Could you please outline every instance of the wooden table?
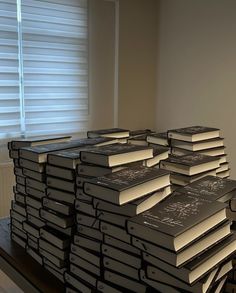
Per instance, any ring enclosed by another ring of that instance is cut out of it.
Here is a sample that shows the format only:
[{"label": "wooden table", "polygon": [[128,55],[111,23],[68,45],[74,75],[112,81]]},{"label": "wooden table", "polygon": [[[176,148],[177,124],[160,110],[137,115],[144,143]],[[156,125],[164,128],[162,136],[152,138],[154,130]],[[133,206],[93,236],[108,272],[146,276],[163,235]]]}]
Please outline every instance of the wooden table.
[{"label": "wooden table", "polygon": [[5,219],[0,219],[0,269],[7,275],[26,293],[34,293],[38,292],[49,293],[57,293],[64,292],[64,285],[56,278],[35,261],[32,257],[27,254],[23,248],[10,239],[10,222],[9,217]]}]

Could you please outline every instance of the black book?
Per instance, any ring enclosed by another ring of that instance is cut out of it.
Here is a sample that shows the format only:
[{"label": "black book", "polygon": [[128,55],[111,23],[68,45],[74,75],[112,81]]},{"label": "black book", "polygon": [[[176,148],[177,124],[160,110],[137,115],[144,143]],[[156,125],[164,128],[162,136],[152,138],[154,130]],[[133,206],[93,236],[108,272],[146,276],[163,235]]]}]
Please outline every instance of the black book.
[{"label": "black book", "polygon": [[160,166],[162,168],[170,171],[175,172],[186,175],[193,175],[210,170],[211,170],[215,169],[219,167],[219,159],[216,157],[210,156],[206,156],[201,154],[195,153],[193,153],[189,155],[179,156],[171,156],[167,159],[163,161],[161,161]]},{"label": "black book", "polygon": [[61,273],[56,270],[50,266],[46,264],[45,263],[44,268],[54,275],[55,277],[63,283],[65,283],[64,276],[65,275]]},{"label": "black book", "polygon": [[103,166],[112,167],[137,161],[139,161],[153,157],[153,149],[149,147],[145,146],[139,146],[127,144],[113,144],[115,145],[100,147],[101,148],[92,149],[88,151],[81,151],[81,161],[86,163],[90,163]]},{"label": "black book", "polygon": [[43,145],[52,143],[56,143],[70,141],[71,137],[72,136],[53,136],[55,137],[41,138],[43,137],[34,138],[26,139],[28,138],[16,140],[12,140],[9,145],[11,148],[17,150],[23,147],[30,147],[39,145]]},{"label": "black book", "polygon": [[12,210],[13,210],[25,217],[26,215],[26,206],[23,204],[16,202],[12,200],[11,202],[11,206]]},{"label": "black book", "polygon": [[103,265],[105,269],[108,269],[115,272],[130,278],[135,280],[138,281],[139,281],[139,270],[121,262],[105,256],[104,258],[103,256]]},{"label": "black book", "polygon": [[99,177],[112,173],[119,171],[127,167],[125,166],[110,167],[106,167],[90,164],[86,164],[82,163],[77,165],[77,172],[79,176],[86,176],[95,177]]},{"label": "black book", "polygon": [[18,192],[14,193],[14,200],[19,203],[24,204],[25,204],[25,195],[24,194],[16,193]]},{"label": "black book", "polygon": [[159,202],[164,199],[171,193],[171,189],[170,186],[168,186],[164,188],[152,193],[146,195],[138,199],[136,199],[124,205],[120,206],[109,202],[94,198],[93,203],[94,207],[98,210],[112,213],[129,217],[132,217],[136,215],[141,213],[146,210],[149,209]]},{"label": "black book", "polygon": [[159,133],[154,133],[147,136],[147,141],[148,143],[156,145],[169,146],[168,138],[167,133],[168,132],[163,132]]},{"label": "black book", "polygon": [[75,178],[75,171],[70,169],[59,167],[47,164],[46,167],[46,174],[50,176],[58,177],[59,178],[68,180],[73,181]]},{"label": "black book", "polygon": [[59,258],[45,250],[41,248],[39,248],[39,251],[40,255],[41,255],[47,259],[57,267],[59,268],[63,268],[69,264],[68,259],[64,260]]},{"label": "black book", "polygon": [[134,130],[130,131],[129,136],[129,138],[134,138],[138,137],[142,135],[146,135],[152,133],[153,131],[149,129],[137,129],[139,130]]},{"label": "black book", "polygon": [[214,170],[211,170],[199,173],[195,175],[186,175],[173,172],[171,172],[170,179],[171,183],[174,184],[181,186],[184,186],[192,183],[196,181],[209,175],[214,176],[216,176],[216,169],[212,169]]},{"label": "black book", "polygon": [[71,252],[76,255],[89,262],[92,264],[93,264],[98,267],[101,267],[101,257],[100,253],[97,253],[91,250],[80,247],[79,246],[72,243],[71,246]]},{"label": "black book", "polygon": [[32,224],[38,228],[40,228],[44,226],[45,224],[45,222],[43,220],[33,216],[29,214],[27,216],[27,221],[31,224]]},{"label": "black book", "polygon": [[38,238],[40,237],[39,230],[39,228],[31,223],[25,221],[24,223],[23,221],[23,228],[26,232],[35,237]]},{"label": "black book", "polygon": [[51,188],[57,188],[62,190],[68,192],[74,193],[75,191],[75,182],[73,181],[65,180],[50,176],[47,176],[46,181],[47,186]]},{"label": "black book", "polygon": [[18,159],[19,158],[19,154],[18,150],[9,150],[9,157],[12,159]]},{"label": "black book", "polygon": [[214,138],[206,140],[193,142],[183,141],[175,139],[172,139],[171,142],[171,146],[180,148],[192,151],[197,151],[209,149],[213,148],[222,147],[224,146],[224,139],[219,137],[220,138]]},{"label": "black book", "polygon": [[188,127],[170,130],[168,132],[168,137],[172,139],[176,139],[193,142],[196,141],[200,141],[213,138],[219,137],[219,131],[221,131],[217,128],[208,127],[202,126],[192,126]]},{"label": "black book", "polygon": [[72,253],[70,253],[70,263],[71,263],[82,269],[99,277],[101,277],[101,268],[84,259],[80,256]]},{"label": "black book", "polygon": [[205,233],[218,224],[226,219],[226,204],[216,201],[212,201],[202,197],[199,197],[185,193],[179,193],[177,190],[172,196],[154,206],[150,209],[135,217],[127,221],[128,232],[135,237],[140,238],[174,251],[178,251]]},{"label": "black book", "polygon": [[116,238],[114,238],[108,235],[104,234],[103,240],[104,244],[106,244],[110,246],[114,247],[123,251],[129,253],[133,255],[141,256],[141,250],[137,248],[131,244],[129,244],[120,240]]},{"label": "black book", "polygon": [[56,213],[55,211],[44,209],[46,208],[41,208],[40,211],[40,215],[43,219],[52,223],[62,228],[66,228],[70,227],[74,225],[74,217],[72,216],[66,216],[59,213]]},{"label": "black book", "polygon": [[64,215],[69,216],[73,214],[74,214],[75,210],[74,209],[74,205],[69,205],[68,203],[64,202],[59,202],[51,199],[47,197],[44,197],[42,200],[42,204],[45,208],[50,209],[54,211]]},{"label": "black book", "polygon": [[224,179],[214,176],[207,176],[181,188],[177,190],[180,192],[195,194],[197,195],[195,196],[202,196],[212,200],[217,200],[222,202],[226,202],[231,199],[235,194],[236,196],[236,180]]},{"label": "black book", "polygon": [[83,248],[88,249],[94,252],[99,253],[101,252],[101,246],[102,242],[91,237],[86,237],[85,235],[75,234],[74,237],[74,244],[78,245],[78,246]]},{"label": "black book", "polygon": [[69,204],[73,204],[75,199],[75,194],[70,192],[63,191],[55,188],[47,188],[46,190],[46,194],[48,198],[53,199],[57,201],[61,201],[65,202]]},{"label": "black book", "polygon": [[161,146],[153,146],[153,158],[148,159],[144,161],[144,165],[148,167],[151,167],[156,165],[160,163],[161,160],[164,160],[168,158],[169,154],[169,148]]},{"label": "black book", "polygon": [[[221,147],[216,147],[208,149],[197,151],[196,152],[206,155],[216,156],[220,156],[225,155],[225,147],[223,146]],[[181,155],[186,155],[192,153],[192,151],[176,147],[172,147],[171,149],[171,153],[178,156]]]},{"label": "black book", "polygon": [[10,217],[15,219],[16,220],[20,222],[22,222],[26,221],[26,217],[22,215],[11,209],[10,212]]},{"label": "black book", "polygon": [[226,221],[210,231],[204,234],[199,240],[195,241],[190,245],[183,249],[177,253],[153,244],[147,241],[134,237],[132,237],[132,244],[139,249],[148,253],[155,257],[157,257],[170,264],[177,267],[180,267],[190,261],[194,258],[198,256],[206,250],[218,243],[223,239],[230,235],[230,226],[231,222]]},{"label": "black book", "polygon": [[97,240],[101,242],[103,239],[103,233],[99,230],[95,228],[86,226],[84,225],[78,224],[77,226],[77,230],[80,235],[83,236],[96,239]]},{"label": "black book", "polygon": [[29,177],[33,179],[41,182],[45,182],[46,177],[44,173],[40,173],[29,169],[23,168],[23,175]]},{"label": "black book", "polygon": [[144,260],[150,263],[155,266],[148,266],[147,269],[148,275],[151,279],[155,279],[156,272],[154,267],[156,267],[181,280],[191,285],[193,285],[200,279],[208,274],[212,270],[223,263],[226,260],[233,257],[236,249],[236,236],[233,234],[206,251],[198,257],[193,259],[192,261],[188,263],[184,266],[180,268],[175,267],[165,262],[146,253],[145,252],[143,256]]},{"label": "black book", "polygon": [[66,293],[77,293],[79,289],[79,292],[91,293],[95,293],[96,292],[95,288],[93,288],[88,284],[86,284],[86,282],[80,279],[76,276],[75,276],[74,272],[65,272],[65,273],[64,277],[66,282],[70,285],[77,290],[75,290],[70,288],[66,288]]},{"label": "black book", "polygon": [[41,265],[43,264],[43,262],[42,258],[39,253],[35,250],[28,246],[26,246],[26,252],[33,258]]},{"label": "black book", "polygon": [[144,134],[131,138],[128,139],[128,143],[134,145],[136,145],[147,146],[148,144],[146,140],[147,136],[147,134]]},{"label": "black book", "polygon": [[26,186],[26,191],[27,195],[34,197],[40,200],[41,198],[45,196],[45,192],[47,191],[43,190],[45,191],[41,191],[37,189],[33,188],[29,186]]},{"label": "black book", "polygon": [[129,130],[124,129],[120,128],[111,128],[109,129],[103,129],[88,131],[87,133],[87,137],[90,138],[104,137],[117,138],[125,138],[129,137]]},{"label": "black book", "polygon": [[106,222],[101,221],[100,224],[100,231],[107,235],[111,236],[122,241],[126,243],[131,244],[131,237],[124,228],[120,227],[117,226]]},{"label": "black book", "polygon": [[24,159],[20,158],[19,161],[19,163],[20,167],[28,169],[36,172],[41,173],[45,172],[45,163],[39,163]]},{"label": "black book", "polygon": [[38,181],[34,179],[26,177],[26,186],[36,189],[42,192],[45,192],[46,186],[47,185],[43,182]]},{"label": "black book", "polygon": [[55,143],[39,146],[20,148],[19,153],[20,157],[29,160],[39,163],[45,163],[47,160],[47,156],[49,153],[62,150],[73,149],[90,145],[95,145],[96,143],[95,141],[91,141],[90,139],[83,138],[81,139],[73,140],[69,142]]},{"label": "black book", "polygon": [[145,167],[135,167],[131,168],[127,168],[123,170],[110,174],[90,180],[90,182],[85,182],[84,187],[84,191],[88,194],[106,201],[114,203],[118,205],[122,205],[131,201],[139,198],[150,193],[163,188],[169,185],[169,173],[164,170]]},{"label": "black book", "polygon": [[13,232],[11,232],[11,239],[23,248],[26,249],[26,240],[20,237]]},{"label": "black book", "polygon": [[106,269],[104,272],[104,278],[105,280],[115,284],[117,284],[124,288],[122,292],[126,292],[126,290],[131,290],[132,292],[136,292],[143,293],[147,292],[147,286],[137,281],[121,275],[119,274]]},{"label": "black book", "polygon": [[[71,263],[70,264],[70,270],[79,280],[83,280],[86,284],[88,284],[94,288],[94,289],[96,288],[97,278],[99,278],[95,275],[86,271]],[[83,291],[81,292],[85,292],[87,291]]]},{"label": "black book", "polygon": [[45,226],[40,229],[40,237],[46,240],[54,245],[60,249],[64,249],[69,247],[71,239],[70,237],[48,226]]},{"label": "black book", "polygon": [[54,245],[49,242],[44,240],[45,239],[40,238],[39,241],[39,248],[43,249],[44,250],[53,255],[62,260],[67,260],[69,257],[69,249],[63,249],[65,250],[60,249]]}]

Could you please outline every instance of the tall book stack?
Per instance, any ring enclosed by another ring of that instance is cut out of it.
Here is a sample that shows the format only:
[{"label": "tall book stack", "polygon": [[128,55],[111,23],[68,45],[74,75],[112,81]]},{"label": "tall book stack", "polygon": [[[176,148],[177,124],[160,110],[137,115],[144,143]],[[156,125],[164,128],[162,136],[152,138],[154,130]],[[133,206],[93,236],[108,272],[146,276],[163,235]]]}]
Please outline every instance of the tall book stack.
[{"label": "tall book stack", "polygon": [[172,154],[177,155],[185,155],[194,152],[206,155],[217,157],[220,159],[220,166],[216,170],[216,175],[222,178],[226,178],[229,177],[229,164],[227,161],[226,153],[225,152],[224,139],[220,137],[220,130],[216,128],[207,127],[203,126],[192,126],[188,127],[170,130],[168,132],[168,137],[170,141],[171,149]]},{"label": "tall book stack", "polygon": [[186,155],[178,156],[170,155],[169,158],[160,162],[160,167],[167,170],[171,171],[171,183],[177,186],[184,186],[208,175],[216,175],[216,171],[220,165],[220,159],[217,157],[205,155],[199,153],[193,152]]},{"label": "tall book stack", "polygon": [[[120,268],[117,264],[125,267],[126,265],[129,272],[136,269],[131,266],[127,265],[127,261],[119,263],[120,256],[126,255],[130,259],[141,259],[136,253],[137,249],[132,247],[129,238],[130,238],[125,229],[126,220],[131,216],[140,212],[151,206],[160,199],[167,195],[167,188],[158,194],[152,195],[145,195],[159,188],[163,188],[169,184],[169,177],[168,172],[139,166],[128,167],[126,165],[138,161],[152,157],[152,149],[150,148],[132,145],[114,145],[110,147],[103,147],[98,150],[82,151],[81,156],[82,164],[78,165],[77,190],[77,197],[75,206],[77,210],[77,223],[78,231],[74,238],[74,242],[71,246],[70,263],[70,271],[65,274],[65,278],[68,284],[80,291],[85,292],[85,288],[88,290],[96,290],[99,292],[124,292],[119,281],[115,282],[108,277],[105,278],[104,269],[110,271],[106,263],[106,258],[110,259],[116,271]],[[118,278],[125,278],[129,284],[126,288],[127,292],[133,291],[129,288],[133,283],[142,288],[146,287],[137,282],[137,268],[136,271],[136,279],[130,279],[119,273]],[[119,254],[111,258],[105,251],[107,247]],[[121,169],[119,171],[113,172],[118,165]],[[88,176],[85,180],[85,175]]]},{"label": "tall book stack", "polygon": [[209,199],[206,195],[196,194],[192,194],[176,191],[169,197],[155,206],[139,215],[128,220],[127,225],[127,230],[131,237],[133,246],[140,250],[142,254],[143,264],[140,274],[142,281],[159,292],[219,292],[224,285],[227,275],[233,266],[232,262],[236,249],[236,236],[230,229],[231,222],[227,219],[226,212],[226,204],[218,201]]},{"label": "tall book stack", "polygon": [[[73,231],[69,228],[74,222],[74,217],[57,213],[50,207],[51,201],[46,198],[49,192],[47,191],[46,164],[48,154],[56,151],[72,149],[84,146],[97,144],[97,139],[81,139],[68,141],[67,136],[66,138],[58,139],[54,143],[50,140],[48,144],[40,144],[33,141],[32,146],[25,147],[26,142],[11,142],[12,150],[15,145],[19,146],[18,151],[18,159],[19,166],[17,170],[15,167],[15,172],[22,171],[23,176],[17,175],[16,180],[17,183],[14,189],[16,192],[15,199],[12,203],[11,218],[12,226],[12,238],[20,243],[33,258],[41,264],[48,266],[56,263],[61,268],[63,262],[58,258],[53,258],[57,249],[42,240],[40,236],[42,228],[46,226],[53,233],[53,229],[67,235]],[[72,207],[59,206],[55,207],[64,211],[64,213],[71,213]],[[111,143],[115,140],[107,138],[99,138],[101,144],[105,142]],[[54,176],[52,181],[55,183]],[[59,187],[57,193],[60,192]],[[60,253],[64,257],[63,252]],[[46,233],[44,230],[43,235]]]},{"label": "tall book stack", "polygon": [[[36,213],[39,216],[38,210],[27,204],[29,200],[28,195],[32,193],[36,200],[41,196],[43,192],[38,189],[33,189],[30,185],[36,177],[36,182],[38,182],[38,187],[43,188],[45,179],[43,172],[44,170],[44,164],[38,164],[31,161],[25,160],[21,158],[20,152],[21,148],[28,147],[34,147],[41,146],[54,143],[59,143],[66,142],[70,141],[71,137],[66,137],[52,137],[44,139],[40,138],[28,139],[24,139],[14,140],[8,143],[9,157],[13,159],[14,165],[14,171],[16,184],[17,185],[13,186],[14,200],[12,202],[12,207],[10,212],[11,218],[11,233],[12,239],[24,248],[29,247],[29,251],[32,246],[36,247],[36,237],[31,234],[27,237],[27,233],[23,227],[24,223],[29,219],[29,221],[34,221]],[[26,164],[26,167],[22,165],[23,160]]]}]

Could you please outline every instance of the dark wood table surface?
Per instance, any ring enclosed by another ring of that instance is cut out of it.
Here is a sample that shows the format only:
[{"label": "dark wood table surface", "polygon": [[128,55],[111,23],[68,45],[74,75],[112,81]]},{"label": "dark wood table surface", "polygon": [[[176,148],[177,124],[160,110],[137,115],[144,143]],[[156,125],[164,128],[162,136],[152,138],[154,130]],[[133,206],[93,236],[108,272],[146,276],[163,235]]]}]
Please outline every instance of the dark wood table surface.
[{"label": "dark wood table surface", "polygon": [[23,248],[10,239],[10,221],[9,217],[4,219],[0,219],[0,269],[5,273],[25,292],[30,293],[35,292],[52,293],[56,292],[57,293],[64,292],[64,284],[62,283],[55,277],[34,260],[31,256],[28,255]]}]

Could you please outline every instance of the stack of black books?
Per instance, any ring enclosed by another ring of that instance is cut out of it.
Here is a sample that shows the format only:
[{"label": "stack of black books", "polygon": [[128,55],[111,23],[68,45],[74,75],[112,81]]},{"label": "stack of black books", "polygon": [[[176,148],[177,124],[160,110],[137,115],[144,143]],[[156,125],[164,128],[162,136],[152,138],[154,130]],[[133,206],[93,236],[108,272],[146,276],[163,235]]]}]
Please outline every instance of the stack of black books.
[{"label": "stack of black books", "polygon": [[141,280],[159,292],[210,292],[218,292],[219,288],[223,286],[228,273],[232,268],[232,260],[235,254],[236,248],[236,236],[230,229],[231,222],[227,219],[226,212],[226,204],[215,200],[211,200],[206,196],[181,192],[176,191],[167,199],[139,215],[128,220],[127,225],[127,230],[132,238],[132,244],[142,252],[143,267],[140,273]]},{"label": "stack of black books", "polygon": [[[103,253],[104,247],[108,246],[116,251],[120,254],[131,254],[131,259],[137,249],[133,248],[127,238],[130,238],[125,230],[125,225],[127,218],[141,212],[154,204],[168,194],[167,188],[158,194],[146,196],[146,193],[153,192],[157,189],[165,187],[169,184],[169,177],[168,172],[154,169],[155,175],[151,176],[151,168],[142,167],[141,164],[127,168],[127,164],[131,164],[139,160],[142,164],[143,159],[152,157],[152,148],[132,145],[114,145],[110,147],[103,147],[98,150],[89,150],[81,152],[81,159],[83,163],[77,166],[78,177],[77,178],[77,197],[75,205],[77,212],[77,233],[74,237],[74,242],[71,246],[70,263],[70,271],[65,274],[65,278],[68,284],[78,290],[83,291],[84,288],[107,292],[122,292],[119,281],[115,282],[104,277],[104,271],[105,261],[101,256]],[[138,177],[145,173],[150,175],[141,183]],[[114,258],[112,261],[116,262],[117,258]],[[122,274],[117,276],[123,278]],[[141,196],[143,198],[138,201]]]},{"label": "stack of black books", "polygon": [[[32,207],[32,202],[28,196],[32,191],[36,199],[42,195],[42,193],[40,190],[31,188],[30,184],[36,179],[36,180],[42,189],[44,187],[44,183],[45,178],[42,172],[44,171],[44,164],[38,164],[31,161],[26,161],[27,168],[21,164],[23,160],[20,155],[20,149],[24,147],[32,147],[54,143],[59,143],[63,142],[70,141],[71,137],[69,136],[63,137],[36,138],[32,139],[24,139],[14,140],[8,143],[9,157],[13,159],[14,165],[14,171],[16,184],[17,185],[13,186],[14,200],[12,202],[12,207],[10,212],[11,220],[11,231],[12,239],[20,245],[25,248],[27,246],[29,251],[32,246],[36,248],[36,237],[30,233],[27,237],[27,233],[23,226],[23,225],[27,228],[29,227],[23,222],[29,221],[33,221],[35,220],[34,216],[35,212],[38,216],[38,211]],[[38,166],[38,172],[35,170]],[[30,205],[27,203],[30,202]]]},{"label": "stack of black books", "polygon": [[170,130],[168,132],[168,137],[170,141],[172,155],[185,155],[194,152],[206,155],[218,157],[220,161],[220,166],[216,170],[216,175],[222,178],[226,178],[229,177],[229,165],[226,156],[224,143],[224,139],[220,137],[220,130],[216,128],[201,126],[192,126],[188,127]]},{"label": "stack of black books", "polygon": [[181,156],[177,156],[171,155],[168,159],[161,161],[160,166],[162,168],[171,171],[171,183],[180,186],[184,186],[208,175],[216,175],[216,170],[220,164],[220,160],[218,157],[210,156],[193,152],[190,154]]}]

